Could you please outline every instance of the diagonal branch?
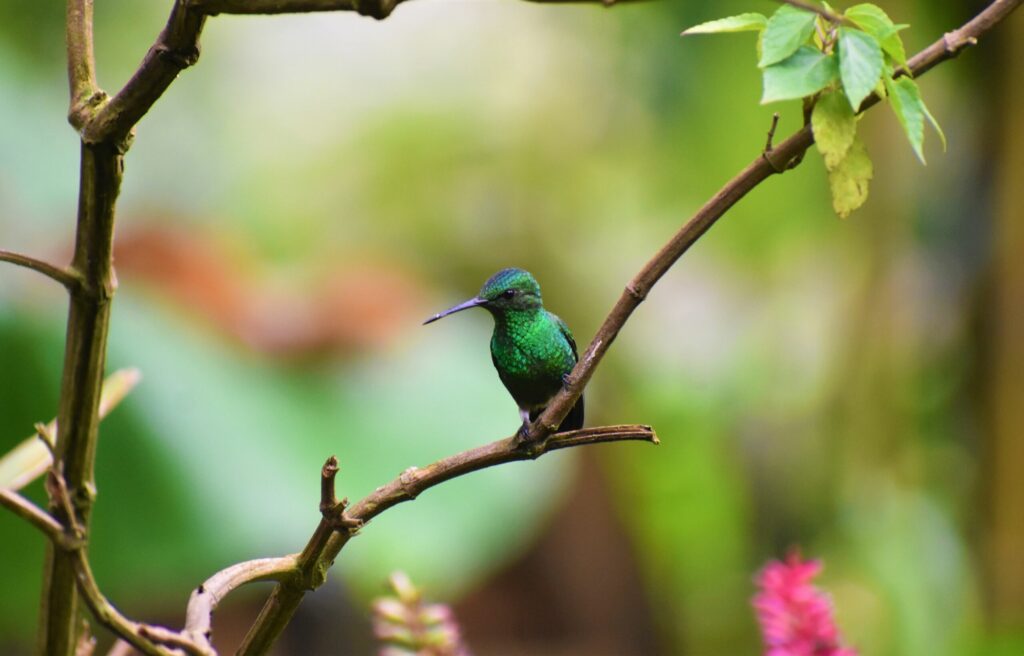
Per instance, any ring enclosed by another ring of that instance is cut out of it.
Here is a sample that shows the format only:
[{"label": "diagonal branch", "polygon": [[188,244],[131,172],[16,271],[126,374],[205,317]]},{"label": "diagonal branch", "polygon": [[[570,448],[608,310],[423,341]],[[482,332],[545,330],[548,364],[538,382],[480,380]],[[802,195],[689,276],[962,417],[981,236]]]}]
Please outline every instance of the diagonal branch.
[{"label": "diagonal branch", "polygon": [[[805,125],[771,150],[771,158],[759,156],[715,194],[658,252],[627,285],[569,377],[569,383],[551,402],[530,428],[529,438],[540,439],[551,434],[569,412],[593,374],[594,370],[632,313],[647,296],[651,289],[681,256],[719,219],[745,195],[770,176],[784,171],[814,143],[814,137],[810,125]],[[976,45],[980,37],[1011,14],[1024,0],[996,0],[962,27],[945,35],[910,59],[907,67],[914,77],[922,75],[938,64],[956,56],[966,47]],[[881,100],[873,94],[861,104],[862,112]]]},{"label": "diagonal branch", "polygon": [[29,256],[6,250],[0,250],[0,260],[31,269],[52,279],[70,290],[78,284],[80,280],[73,271],[49,263]]}]

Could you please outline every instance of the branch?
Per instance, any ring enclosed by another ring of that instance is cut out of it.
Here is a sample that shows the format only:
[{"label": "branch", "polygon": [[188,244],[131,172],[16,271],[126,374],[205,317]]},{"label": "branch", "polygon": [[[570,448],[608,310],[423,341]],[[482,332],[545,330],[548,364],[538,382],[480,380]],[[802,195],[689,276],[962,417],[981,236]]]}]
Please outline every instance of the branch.
[{"label": "branch", "polygon": [[65,539],[64,529],[53,517],[16,492],[6,489],[0,489],[0,504],[7,508],[42,532],[46,536],[57,543]]},{"label": "branch", "polygon": [[[751,190],[773,174],[783,172],[813,144],[814,138],[810,125],[805,125],[771,150],[770,158],[760,155],[716,193],[659,251],[628,284],[569,377],[569,383],[551,402],[530,428],[528,438],[543,439],[554,430],[569,412],[593,374],[594,370],[632,313],[647,296],[651,289],[669,269],[714,223]],[[938,64],[954,57],[965,47],[976,45],[980,37],[1011,14],[1024,0],[996,0],[973,19],[955,31],[948,33],[909,60],[908,69],[914,78],[922,75]],[[879,102],[878,95],[872,95],[861,104],[861,112]]]},{"label": "branch", "polygon": [[[422,468],[412,467],[404,471],[394,480],[358,502],[346,513],[346,500],[336,503],[334,516],[326,513],[304,550],[296,556],[297,575],[279,582],[238,650],[239,656],[266,653],[289,621],[306,591],[317,588],[325,581],[327,570],[342,547],[361,526],[394,505],[414,499],[424,491],[450,479],[504,463],[536,459],[548,451],[606,442],[637,440],[659,444],[658,438],[648,425],[622,425],[581,429],[557,434],[542,442],[523,442],[517,435],[459,453]],[[337,470],[329,471],[329,459],[321,479],[324,487],[329,474],[331,482]],[[333,497],[333,490],[328,491],[322,487],[321,497]]]},{"label": "branch", "polygon": [[70,291],[79,283],[79,278],[70,270],[21,254],[0,249],[0,261],[4,261],[33,270],[44,275],[61,284]]},{"label": "branch", "polygon": [[192,592],[186,611],[186,620],[182,635],[205,649],[213,650],[210,640],[212,633],[212,615],[222,599],[235,589],[247,583],[270,580],[282,581],[299,573],[296,556],[284,556],[286,557],[257,559],[233,565],[210,577]]},{"label": "branch", "polygon": [[96,82],[93,40],[93,0],[68,0],[66,11],[66,37],[70,99],[69,120],[75,127],[80,127],[86,119],[88,109],[106,96],[99,90]]},{"label": "branch", "polygon": [[851,23],[848,19],[812,2],[801,0],[775,0],[778,2],[792,6],[805,11],[817,14],[829,21],[837,25]]}]

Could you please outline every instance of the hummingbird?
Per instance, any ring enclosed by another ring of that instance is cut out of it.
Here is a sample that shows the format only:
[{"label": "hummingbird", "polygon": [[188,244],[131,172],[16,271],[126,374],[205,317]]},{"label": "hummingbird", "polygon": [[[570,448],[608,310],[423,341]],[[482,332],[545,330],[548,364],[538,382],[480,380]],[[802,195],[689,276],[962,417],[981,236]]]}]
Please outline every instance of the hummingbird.
[{"label": "hummingbird", "polygon": [[[521,420],[520,435],[525,435],[530,423],[540,415],[548,403],[563,387],[578,360],[577,346],[570,330],[563,320],[543,307],[540,285],[529,272],[518,268],[506,268],[497,272],[486,281],[476,296],[427,319],[425,325],[457,312],[480,306],[490,312],[494,319],[494,329],[490,344],[492,362],[502,382],[518,406]],[[559,426],[559,432],[582,428],[584,419],[584,403],[582,395]]]}]

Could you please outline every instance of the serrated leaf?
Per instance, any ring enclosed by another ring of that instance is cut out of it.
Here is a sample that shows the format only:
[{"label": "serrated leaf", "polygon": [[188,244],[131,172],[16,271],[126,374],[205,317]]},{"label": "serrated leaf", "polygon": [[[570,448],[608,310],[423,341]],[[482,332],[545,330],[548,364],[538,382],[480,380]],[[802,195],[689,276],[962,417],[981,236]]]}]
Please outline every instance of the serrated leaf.
[{"label": "serrated leaf", "polygon": [[857,111],[865,98],[872,92],[882,73],[883,59],[880,45],[874,37],[863,31],[851,28],[841,27],[839,31],[838,47],[839,55],[839,69],[844,88],[852,108]]},{"label": "serrated leaf", "polygon": [[760,31],[766,28],[767,19],[763,14],[751,12],[706,22],[692,27],[682,32],[681,36],[699,34],[726,33],[748,31]]},{"label": "serrated leaf", "polygon": [[903,128],[918,159],[924,164],[923,144],[925,112],[919,89],[916,84],[911,78],[905,76],[894,80],[887,78],[885,83],[889,96],[888,100]]},{"label": "serrated leaf", "polygon": [[845,12],[844,16],[855,23],[862,29],[876,38],[884,52],[890,57],[897,66],[905,66],[907,62],[904,46],[898,32],[908,26],[904,24],[895,25],[888,15],[879,7],[873,4],[866,3],[852,6]]},{"label": "serrated leaf", "polygon": [[787,59],[763,69],[764,92],[761,100],[761,104],[782,100],[801,98],[816,93],[838,77],[838,66],[834,55],[827,55],[810,46],[802,46]]},{"label": "serrated leaf", "polygon": [[817,148],[822,154],[825,161],[826,168],[831,171],[844,159],[856,136],[856,117],[844,95],[837,91],[831,91],[822,95],[816,103],[812,111],[811,124]]},{"label": "serrated leaf", "polygon": [[806,42],[814,30],[816,14],[787,5],[783,5],[768,20],[763,35],[761,57],[758,66],[764,68],[780,62],[790,57]]},{"label": "serrated leaf", "polygon": [[829,183],[835,212],[841,218],[847,218],[851,212],[862,206],[868,197],[869,183],[873,176],[873,165],[862,142],[855,137],[846,155],[829,174]]}]

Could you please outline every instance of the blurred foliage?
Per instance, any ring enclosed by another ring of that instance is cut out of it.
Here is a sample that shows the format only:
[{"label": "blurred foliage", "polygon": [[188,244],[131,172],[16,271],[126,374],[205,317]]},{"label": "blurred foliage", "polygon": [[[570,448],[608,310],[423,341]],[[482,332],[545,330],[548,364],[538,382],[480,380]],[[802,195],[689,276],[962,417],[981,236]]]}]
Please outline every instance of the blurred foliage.
[{"label": "blurred foliage", "polygon": [[[92,556],[100,583],[118,605],[139,613],[179,613],[190,588],[224,564],[299,550],[317,521],[318,467],[333,452],[341,459],[338,493],[356,499],[409,467],[511,432],[518,419],[486,356],[489,320],[483,313],[422,330],[418,320],[473,291],[494,269],[515,264],[536,273],[548,303],[586,342],[631,275],[704,200],[760,152],[773,108],[762,108],[755,54],[744,39],[680,40],[680,29],[724,14],[773,8],[770,2],[642,3],[614,8],[416,1],[380,23],[350,15],[212,19],[204,33],[202,58],[143,119],[128,159],[118,221],[123,241],[173,227],[192,238],[183,253],[212,252],[205,278],[161,265],[159,250],[119,253],[121,290],[114,306],[109,367],[138,366],[144,382],[102,425]],[[658,450],[624,445],[599,450],[668,653],[753,654],[758,636],[749,607],[752,574],[796,543],[828,562],[824,586],[836,593],[839,622],[851,642],[871,654],[1019,654],[1023,634],[1013,627],[989,637],[980,592],[976,504],[984,472],[978,446],[983,402],[974,391],[979,354],[972,325],[987,267],[986,221],[974,221],[987,158],[980,128],[986,94],[960,97],[958,86],[980,85],[977,61],[966,56],[920,80],[935,115],[949,128],[950,150],[919,169],[890,116],[866,116],[859,129],[877,164],[871,199],[848,223],[834,220],[822,166],[803,166],[754,190],[665,277],[620,336],[588,390],[589,423],[648,421],[663,439]],[[573,481],[572,454],[559,454],[455,480],[377,518],[346,550],[332,575],[368,598],[390,570],[401,568],[438,596],[450,598],[480,583],[533,543]],[[65,122],[61,9],[0,4],[0,245],[60,259],[70,250],[78,146]],[[45,282],[4,267],[0,279],[0,449],[8,449],[55,412],[62,351],[64,299]],[[0,642],[31,637],[42,558],[41,537],[0,512]],[[126,78],[161,27],[168,7],[120,1],[97,6],[99,80],[109,91]],[[286,352],[260,350],[290,325],[324,320],[309,308],[332,307],[324,291],[342,280],[370,299],[352,323],[401,302],[404,311],[385,315],[377,343],[349,342],[350,331]],[[967,4],[883,2],[913,52],[969,15]],[[368,262],[405,282],[414,295],[393,294],[363,267]],[[801,125],[798,102],[782,105],[781,135]]]}]

